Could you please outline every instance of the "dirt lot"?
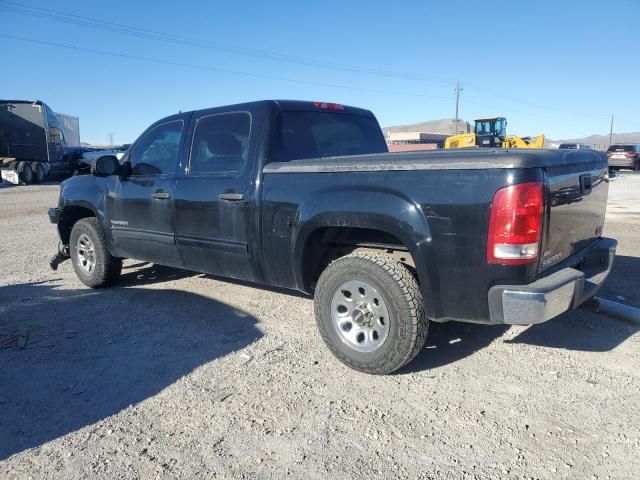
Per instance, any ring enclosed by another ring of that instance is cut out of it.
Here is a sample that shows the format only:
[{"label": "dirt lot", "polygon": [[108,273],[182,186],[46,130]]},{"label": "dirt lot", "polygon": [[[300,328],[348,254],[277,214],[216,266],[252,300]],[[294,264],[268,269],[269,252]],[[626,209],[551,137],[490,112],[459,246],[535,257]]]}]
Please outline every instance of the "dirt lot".
[{"label": "dirt lot", "polygon": [[[0,479],[146,478],[444,478],[577,478],[637,478],[640,471],[640,334],[636,326],[581,310],[532,328],[433,323],[426,348],[413,363],[393,376],[373,377],[350,371],[332,358],[316,333],[311,299],[136,262],[127,262],[122,284],[110,290],[92,291],[79,284],[68,261],[55,273],[46,264],[56,245],[55,228],[47,222],[46,207],[56,204],[58,186],[0,188],[0,332],[18,332],[12,344],[27,340],[24,349],[0,346]],[[640,175],[626,174],[613,179],[605,234],[620,240],[618,259],[602,296],[640,306]]]}]

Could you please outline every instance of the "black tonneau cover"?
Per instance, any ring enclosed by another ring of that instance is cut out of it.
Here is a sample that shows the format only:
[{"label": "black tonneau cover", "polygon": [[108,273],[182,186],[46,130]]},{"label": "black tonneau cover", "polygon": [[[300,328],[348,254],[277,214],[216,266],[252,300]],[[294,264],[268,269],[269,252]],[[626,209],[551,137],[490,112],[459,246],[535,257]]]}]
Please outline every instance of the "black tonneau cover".
[{"label": "black tonneau cover", "polygon": [[360,171],[419,170],[462,170],[532,168],[584,164],[603,165],[607,164],[607,157],[603,153],[590,150],[574,150],[568,151],[537,149],[452,149],[445,150],[393,153],[385,153],[297,160],[286,162],[275,162],[267,164],[264,169],[265,173],[341,172]]}]

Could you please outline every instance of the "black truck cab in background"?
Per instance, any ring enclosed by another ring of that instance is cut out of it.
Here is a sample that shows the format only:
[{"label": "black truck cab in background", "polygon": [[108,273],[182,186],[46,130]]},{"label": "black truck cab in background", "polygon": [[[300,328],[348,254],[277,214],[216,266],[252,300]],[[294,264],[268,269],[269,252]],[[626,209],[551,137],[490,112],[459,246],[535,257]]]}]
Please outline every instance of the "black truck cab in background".
[{"label": "black truck cab in background", "polygon": [[[51,220],[57,224],[62,244],[68,246],[78,276],[89,286],[105,285],[124,257],[316,294],[316,316],[322,335],[332,352],[351,367],[372,373],[388,373],[410,360],[424,341],[426,318],[436,321],[460,320],[469,322],[530,324],[545,321],[586,301],[604,281],[612,265],[616,242],[601,238],[608,191],[607,158],[595,151],[470,149],[389,154],[380,128],[371,111],[324,102],[263,101],[177,114],[152,124],[128,150],[116,174],[74,177],[63,183],[58,207],[50,210]],[[83,226],[87,239],[96,228],[102,231],[108,264],[87,270],[96,257],[85,252],[74,231],[82,219],[96,219]],[[406,310],[398,301],[413,290]]]}]

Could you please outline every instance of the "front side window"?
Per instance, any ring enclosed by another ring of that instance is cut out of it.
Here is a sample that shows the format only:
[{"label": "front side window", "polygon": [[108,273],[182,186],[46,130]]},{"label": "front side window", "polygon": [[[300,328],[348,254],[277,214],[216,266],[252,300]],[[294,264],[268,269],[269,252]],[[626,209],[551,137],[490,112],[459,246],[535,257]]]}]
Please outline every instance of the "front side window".
[{"label": "front side window", "polygon": [[133,175],[150,175],[171,174],[175,173],[176,168],[178,161],[179,148],[182,134],[183,125],[183,121],[175,121],[160,125],[151,131],[136,145],[131,154],[130,159]]},{"label": "front side window", "polygon": [[210,115],[198,119],[194,133],[189,166],[189,174],[206,173],[234,173],[242,171],[247,163],[249,146],[251,123],[250,113],[242,112],[227,113]]}]

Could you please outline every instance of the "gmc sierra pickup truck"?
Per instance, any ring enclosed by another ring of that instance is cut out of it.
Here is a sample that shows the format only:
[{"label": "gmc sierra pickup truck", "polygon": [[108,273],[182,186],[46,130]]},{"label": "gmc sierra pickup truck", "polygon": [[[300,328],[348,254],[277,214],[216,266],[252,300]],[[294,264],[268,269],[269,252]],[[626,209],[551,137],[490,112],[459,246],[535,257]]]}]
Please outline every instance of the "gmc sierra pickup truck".
[{"label": "gmc sierra pickup truck", "polygon": [[78,278],[89,287],[103,287],[117,282],[123,259],[129,258],[304,292],[314,296],[316,321],[322,338],[335,356],[349,367],[372,374],[388,374],[409,362],[424,346],[429,321],[442,322],[452,320],[490,324],[538,324],[577,307],[593,296],[612,268],[617,241],[602,237],[608,190],[607,157],[591,150],[530,150],[474,149],[388,153],[382,132],[373,114],[366,110],[324,102],[262,101],[177,114],[160,120],[145,131],[120,160],[106,155],[94,161],[91,175],[74,177],[62,183],[58,206],[49,210],[50,221],[58,225],[60,251],[51,266],[70,256]]}]

